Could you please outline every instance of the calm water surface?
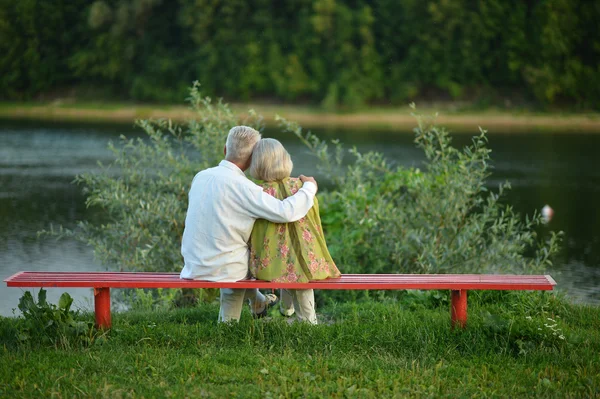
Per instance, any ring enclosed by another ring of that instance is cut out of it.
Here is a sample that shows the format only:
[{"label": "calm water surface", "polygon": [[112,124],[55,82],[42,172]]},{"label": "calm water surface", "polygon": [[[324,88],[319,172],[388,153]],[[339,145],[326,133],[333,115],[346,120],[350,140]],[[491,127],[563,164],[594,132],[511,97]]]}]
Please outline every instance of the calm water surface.
[{"label": "calm water surface", "polygon": [[[107,149],[107,141],[117,140],[120,134],[131,136],[141,133],[128,126],[63,125],[44,123],[0,122],[0,281],[20,270],[51,270],[55,271],[104,270],[103,266],[94,261],[91,248],[72,240],[57,241],[51,238],[38,238],[37,232],[51,225],[73,227],[77,220],[100,218],[93,210],[86,209],[83,196],[72,182],[76,174],[99,170],[98,161],[109,163],[113,156]],[[555,217],[542,233],[546,235],[549,229],[565,231],[566,237],[561,254],[550,272],[558,282],[558,287],[575,301],[600,305],[600,213],[596,211],[600,200],[600,159],[595,155],[600,148],[600,135],[578,134],[514,134],[490,133],[489,138],[495,168],[489,181],[491,188],[508,179],[513,186],[506,200],[523,214],[530,214],[549,203],[555,210]],[[362,151],[373,150],[384,152],[389,159],[406,166],[420,166],[423,160],[422,152],[414,147],[412,133],[329,131],[314,130],[320,135],[340,139]],[[293,156],[296,174],[315,174],[314,163],[297,140],[273,132],[272,136],[282,140]],[[7,288],[3,282],[0,286],[0,315],[11,316],[23,291],[18,288]],[[90,307],[93,298],[89,289],[49,289],[49,299],[56,302],[62,292],[69,291],[80,307]],[[469,135],[454,135],[454,144],[461,147],[469,142]]]}]

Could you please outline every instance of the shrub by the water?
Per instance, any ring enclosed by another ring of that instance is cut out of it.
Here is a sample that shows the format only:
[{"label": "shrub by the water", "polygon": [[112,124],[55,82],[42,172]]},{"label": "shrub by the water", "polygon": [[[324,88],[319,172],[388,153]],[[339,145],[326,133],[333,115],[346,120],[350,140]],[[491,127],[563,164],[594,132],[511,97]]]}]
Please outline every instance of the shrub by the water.
[{"label": "shrub by the water", "polygon": [[[304,134],[298,125],[280,118],[281,128],[296,135],[318,159],[321,173],[316,179],[329,178],[334,183],[330,190],[321,189],[323,227],[334,258],[343,273],[389,273],[510,272],[529,273],[538,272],[548,265],[557,250],[559,235],[553,233],[547,242],[538,237],[534,228],[540,223],[539,215],[524,219],[500,200],[509,184],[501,184],[496,193],[488,189],[486,182],[489,172],[489,152],[483,129],[463,151],[453,148],[447,130],[434,125],[429,119],[418,116],[414,142],[427,155],[423,170],[397,166],[378,152],[361,153],[355,149],[347,151],[336,141],[332,152],[326,143],[311,133]],[[123,137],[120,145],[109,145],[117,159],[99,173],[79,175],[76,180],[87,193],[87,205],[101,207],[108,221],[99,225],[83,220],[75,231],[59,231],[89,243],[101,261],[117,271],[179,271],[182,266],[180,247],[190,182],[197,172],[217,164],[223,155],[223,147],[229,128],[241,122],[262,130],[262,117],[250,110],[247,120],[239,121],[226,104],[203,97],[196,82],[190,92],[191,105],[198,117],[180,127],[167,120],[144,120],[136,122],[148,136],[132,140]],[[348,164],[344,160],[348,153],[353,157]]]},{"label": "shrub by the water", "polygon": [[[334,189],[322,194],[322,218],[332,256],[339,262],[344,273],[500,273],[515,272],[529,274],[543,271],[559,248],[560,234],[554,232],[546,242],[536,234],[536,227],[542,223],[541,215],[537,213],[524,219],[513,211],[512,207],[501,200],[510,186],[508,182],[499,185],[497,192],[487,187],[486,180],[490,174],[490,150],[487,146],[486,132],[482,130],[472,140],[472,144],[460,150],[451,145],[451,137],[446,129],[435,125],[434,120],[415,114],[418,125],[415,129],[415,145],[424,151],[426,159],[423,169],[401,167],[377,152],[360,153],[355,149],[346,152],[340,142],[334,142],[335,151],[331,151],[326,143],[310,132],[305,133],[294,123],[279,117],[282,127],[302,140],[319,160],[322,172],[334,182]],[[343,156],[349,152],[352,158],[347,167]]]}]

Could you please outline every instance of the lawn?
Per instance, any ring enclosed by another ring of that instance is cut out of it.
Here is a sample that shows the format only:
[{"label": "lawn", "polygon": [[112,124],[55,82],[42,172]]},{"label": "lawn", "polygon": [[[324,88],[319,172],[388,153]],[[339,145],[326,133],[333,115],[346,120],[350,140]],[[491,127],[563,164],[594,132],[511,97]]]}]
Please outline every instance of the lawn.
[{"label": "lawn", "polygon": [[[475,292],[470,297],[469,324],[466,330],[450,330],[447,297],[431,293],[407,292],[396,298],[330,305],[319,309],[321,324],[316,326],[288,322],[274,314],[270,320],[252,320],[246,310],[239,324],[216,324],[218,305],[205,303],[194,308],[153,311],[129,311],[115,315],[112,330],[105,332],[90,331],[77,337],[57,335],[42,341],[43,331],[24,340],[18,338],[24,327],[24,319],[0,318],[0,397],[54,396],[59,397],[102,396],[121,397],[337,397],[341,398],[420,397],[597,397],[600,393],[600,308],[573,304],[549,293]],[[81,314],[76,319],[91,324],[93,314]]]}]

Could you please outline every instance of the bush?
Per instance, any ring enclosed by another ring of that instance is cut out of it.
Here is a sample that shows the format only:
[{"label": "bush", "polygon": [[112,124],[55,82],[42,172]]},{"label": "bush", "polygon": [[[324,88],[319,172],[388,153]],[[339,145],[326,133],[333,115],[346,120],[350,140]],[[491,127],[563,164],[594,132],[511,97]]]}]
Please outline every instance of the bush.
[{"label": "bush", "polygon": [[[431,120],[417,115],[418,126],[415,130],[415,144],[425,152],[427,160],[424,171],[394,166],[378,152],[361,153],[354,149],[349,151],[354,160],[344,167],[345,149],[336,141],[332,152],[325,142],[309,132],[305,134],[297,124],[279,118],[282,128],[301,139],[319,160],[320,170],[335,183],[331,190],[320,195],[323,206],[322,218],[331,252],[343,273],[491,273],[504,272],[535,273],[549,265],[558,248],[559,234],[553,234],[546,243],[537,236],[535,227],[541,223],[540,214],[523,220],[510,207],[500,202],[509,183],[501,184],[497,193],[487,190],[486,179],[489,174],[489,152],[485,131],[474,137],[471,145],[460,151],[453,147],[447,131],[433,124]],[[239,122],[227,105],[201,96],[197,82],[191,90],[190,102],[198,117],[180,128],[165,120],[136,122],[148,136],[134,140],[123,139],[122,146],[111,145],[117,160],[97,175],[88,174],[77,177],[87,194],[87,205],[102,207],[109,222],[99,225],[81,221],[78,231],[61,231],[92,244],[99,259],[116,270],[139,271],[180,271],[182,264],[180,249],[189,185],[195,173],[219,163],[228,129]],[[245,124],[262,129],[262,118],[251,110]]]},{"label": "bush", "polygon": [[415,143],[427,155],[424,170],[394,166],[381,153],[371,152],[363,154],[354,149],[348,152],[355,158],[344,169],[344,150],[340,142],[334,142],[335,150],[330,152],[328,145],[310,132],[304,134],[297,124],[279,118],[282,127],[302,140],[319,160],[322,172],[334,182],[334,188],[321,196],[324,228],[332,255],[344,273],[538,273],[551,264],[552,255],[557,254],[560,234],[552,233],[548,241],[541,241],[534,229],[542,223],[541,216],[537,213],[523,220],[511,207],[501,201],[510,184],[500,184],[497,194],[486,187],[486,179],[490,173],[490,155],[485,130],[472,139],[472,144],[461,151],[451,146],[451,139],[446,129],[434,125],[433,119],[414,114],[419,125],[415,130]]}]

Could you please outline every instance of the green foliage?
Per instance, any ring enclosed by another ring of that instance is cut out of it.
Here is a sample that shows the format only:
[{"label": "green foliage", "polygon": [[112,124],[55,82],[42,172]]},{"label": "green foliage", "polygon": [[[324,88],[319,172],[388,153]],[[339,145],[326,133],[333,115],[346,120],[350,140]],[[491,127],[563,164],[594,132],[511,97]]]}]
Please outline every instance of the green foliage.
[{"label": "green foliage", "polygon": [[71,54],[79,49],[85,35],[80,23],[74,23],[80,17],[88,2],[84,0],[53,0],[49,1],[25,0],[16,1],[0,0],[0,76],[0,98],[11,98],[22,99],[32,94],[37,94],[61,88],[72,81],[71,72],[65,62]]},{"label": "green foliage", "polygon": [[547,0],[540,3],[534,11],[536,26],[539,33],[534,42],[538,51],[536,55],[525,67],[523,71],[526,81],[540,101],[547,103],[552,103],[562,99],[580,98],[584,104],[598,108],[598,84],[600,84],[600,65],[597,60],[600,53],[600,40],[598,35],[591,35],[587,33],[588,27],[595,26],[600,12],[600,5],[595,2],[560,0]]},{"label": "green foliage", "polygon": [[321,170],[333,181],[334,189],[325,194],[321,194],[322,218],[330,251],[343,273],[538,273],[551,264],[552,256],[557,253],[561,234],[552,233],[548,241],[544,241],[536,234],[536,228],[542,222],[539,214],[523,219],[501,200],[509,186],[507,182],[500,185],[497,193],[489,191],[485,181],[489,175],[489,152],[485,130],[472,139],[472,144],[461,151],[453,147],[447,130],[416,114],[419,127],[415,129],[415,143],[426,155],[425,170],[399,167],[388,162],[381,153],[373,152],[362,154],[355,149],[349,150],[354,159],[345,166],[343,146],[334,141],[335,150],[331,152],[326,143],[308,131],[305,135],[297,124],[279,118],[283,128],[301,138],[321,163]]},{"label": "green foliage", "polygon": [[205,302],[209,303],[214,302],[219,298],[219,289],[181,289],[179,290],[158,288],[153,290],[143,289],[136,289],[124,290],[121,298],[128,306],[128,310],[137,311],[168,310],[175,308],[193,307],[200,303]]},{"label": "green foliage", "polygon": [[89,41],[83,46],[72,53],[68,60],[69,67],[75,76],[85,82],[101,82],[109,85],[115,94],[122,97],[138,100],[176,101],[185,93],[185,89],[193,79],[192,69],[188,66],[189,60],[190,41],[182,31],[180,25],[176,23],[178,9],[169,2],[161,0],[147,0],[143,1],[131,0],[94,1],[84,12]]},{"label": "green foliage", "polygon": [[0,0],[0,65],[0,98],[19,99],[45,94],[60,94],[73,87],[101,89],[106,96],[147,101],[176,101],[184,94],[189,82],[197,79],[205,83],[205,93],[224,95],[232,99],[271,98],[320,104],[327,109],[353,108],[369,102],[388,100],[399,104],[416,97],[481,100],[504,104],[504,100],[533,101],[543,105],[560,104],[599,109],[600,103],[600,41],[595,28],[600,15],[598,2],[586,0],[491,0],[475,2],[468,0],[437,1],[393,0],[306,0],[274,3],[266,0],[180,0],[176,2],[161,0],[105,0],[87,1],[46,0]]},{"label": "green foliage", "polygon": [[177,291],[159,288],[155,290],[134,289],[126,291],[126,301],[128,304],[130,309],[136,311],[150,311],[156,309],[170,309]]},{"label": "green foliage", "polygon": [[17,339],[22,343],[31,345],[36,343],[44,345],[50,345],[64,349],[69,348],[73,345],[89,345],[97,338],[92,323],[79,320],[78,312],[70,310],[73,300],[68,293],[62,293],[57,306],[46,301],[46,292],[43,288],[39,290],[37,303],[30,292],[26,291],[20,299],[18,307],[23,317],[18,319],[16,326]]},{"label": "green foliage", "polygon": [[348,4],[328,0],[306,1],[271,6],[271,2],[260,0],[253,2],[239,1],[217,2],[204,0],[196,1],[184,0],[182,4],[181,19],[185,27],[190,30],[199,58],[204,61],[197,64],[196,76],[205,83],[208,93],[225,93],[246,99],[252,96],[273,95],[290,100],[307,98],[335,108],[338,104],[354,107],[368,100],[382,97],[382,73],[372,31],[375,20],[368,4],[355,8]]}]

